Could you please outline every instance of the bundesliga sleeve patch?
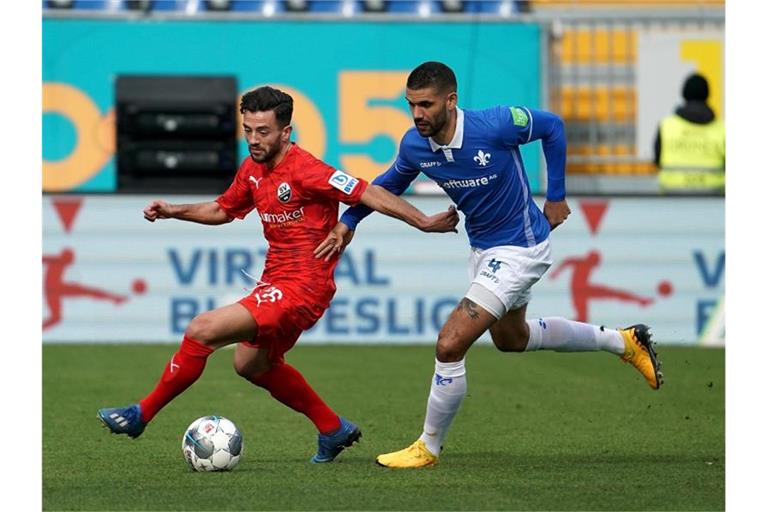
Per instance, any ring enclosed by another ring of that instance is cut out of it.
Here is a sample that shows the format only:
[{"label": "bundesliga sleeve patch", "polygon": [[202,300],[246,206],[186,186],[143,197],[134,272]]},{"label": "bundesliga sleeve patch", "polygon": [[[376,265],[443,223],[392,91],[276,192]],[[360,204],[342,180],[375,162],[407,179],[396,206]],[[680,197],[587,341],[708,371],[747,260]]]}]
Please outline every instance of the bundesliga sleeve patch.
[{"label": "bundesliga sleeve patch", "polygon": [[510,111],[512,115],[514,125],[518,126],[523,127],[527,126],[529,120],[526,112],[522,109],[515,107],[510,107]]},{"label": "bundesliga sleeve patch", "polygon": [[336,170],[329,179],[328,183],[335,188],[349,195],[354,191],[359,181],[358,179],[339,170]]}]

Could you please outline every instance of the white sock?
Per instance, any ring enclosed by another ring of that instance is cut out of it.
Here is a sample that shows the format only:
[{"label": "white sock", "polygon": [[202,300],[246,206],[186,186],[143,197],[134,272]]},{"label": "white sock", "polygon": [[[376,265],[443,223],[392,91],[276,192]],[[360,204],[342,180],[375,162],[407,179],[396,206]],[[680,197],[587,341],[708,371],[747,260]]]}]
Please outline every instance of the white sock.
[{"label": "white sock", "polygon": [[558,317],[549,317],[536,320],[527,320],[530,332],[529,340],[525,351],[546,350],[552,350],[562,352],[576,352],[605,350],[621,356],[624,352],[624,341],[622,335],[616,330],[584,323],[573,321]]},{"label": "white sock", "polygon": [[423,433],[420,438],[432,454],[439,455],[448,430],[453,419],[458,410],[467,391],[466,372],[463,359],[457,362],[441,362],[436,359],[435,364],[435,372],[432,382],[428,401]]}]

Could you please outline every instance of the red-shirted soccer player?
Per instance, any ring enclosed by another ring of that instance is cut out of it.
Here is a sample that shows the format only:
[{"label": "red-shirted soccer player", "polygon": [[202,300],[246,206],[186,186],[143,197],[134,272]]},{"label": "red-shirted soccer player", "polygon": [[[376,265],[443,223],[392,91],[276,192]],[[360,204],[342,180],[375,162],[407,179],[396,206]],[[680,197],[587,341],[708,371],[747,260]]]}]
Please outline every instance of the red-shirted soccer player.
[{"label": "red-shirted soccer player", "polygon": [[318,450],[311,460],[316,463],[332,461],[345,447],[350,446],[362,436],[359,428],[330,409],[295,368],[285,362],[284,355],[295,343],[302,332],[316,323],[330,303],[336,289],[333,277],[337,257],[328,262],[313,257],[313,251],[337,222],[339,201],[351,205],[362,203],[378,211],[405,221],[423,231],[436,232],[454,231],[459,218],[453,208],[432,216],[426,216],[410,204],[380,187],[374,186],[325,164],[290,141],[293,100],[288,94],[265,85],[242,96],[240,108],[250,158],[245,159],[228,190],[213,202],[177,205],[155,200],[143,210],[148,221],[172,218],[205,224],[216,225],[243,218],[254,209],[258,211],[269,246],[261,281],[248,296],[235,303],[196,316],[188,326],[179,350],[171,357],[155,389],[138,403],[127,407],[99,409],[98,418],[114,433],[137,438],[159,410],[199,378],[210,354],[220,347],[237,342],[233,364],[238,374],[270,392],[275,399],[308,417],[318,429]]}]

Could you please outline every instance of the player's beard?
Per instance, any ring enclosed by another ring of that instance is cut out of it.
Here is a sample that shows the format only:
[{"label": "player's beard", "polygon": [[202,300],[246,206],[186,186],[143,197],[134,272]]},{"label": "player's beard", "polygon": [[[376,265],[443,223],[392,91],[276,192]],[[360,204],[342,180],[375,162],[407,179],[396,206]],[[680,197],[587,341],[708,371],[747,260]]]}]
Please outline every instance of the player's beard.
[{"label": "player's beard", "polygon": [[[415,123],[417,130],[422,137],[432,137],[443,129],[447,121],[447,110],[444,111],[432,121],[422,119]],[[418,123],[424,123],[423,127]]]},{"label": "player's beard", "polygon": [[253,149],[249,147],[249,152],[252,160],[258,163],[265,163],[271,161],[281,152],[282,146],[278,143],[270,148],[260,147],[262,152],[258,154],[254,154]]}]

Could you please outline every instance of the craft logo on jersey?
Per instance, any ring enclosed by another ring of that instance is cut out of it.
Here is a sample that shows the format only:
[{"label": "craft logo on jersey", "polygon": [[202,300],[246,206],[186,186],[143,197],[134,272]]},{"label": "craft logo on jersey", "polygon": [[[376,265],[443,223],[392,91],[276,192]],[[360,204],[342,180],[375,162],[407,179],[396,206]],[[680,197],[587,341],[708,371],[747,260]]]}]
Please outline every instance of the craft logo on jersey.
[{"label": "craft logo on jersey", "polygon": [[492,271],[489,271],[485,269],[480,270],[479,276],[487,279],[494,283],[498,284],[501,282],[499,277],[494,274],[501,268],[502,262],[494,258],[493,258],[487,263],[486,267]]},{"label": "craft logo on jersey", "polygon": [[479,150],[477,155],[472,159],[477,162],[478,162],[479,165],[483,167],[487,165],[491,157],[490,153],[486,153],[481,150]]},{"label": "craft logo on jersey", "polygon": [[332,175],[328,183],[332,185],[332,186],[348,195],[350,195],[355,188],[359,181],[358,179],[339,170],[336,170]]},{"label": "craft logo on jersey", "polygon": [[437,167],[441,166],[441,162],[437,161],[430,161],[426,162],[420,162],[420,164],[419,164],[421,168],[426,168]]},{"label": "craft logo on jersey", "polygon": [[283,182],[279,186],[277,190],[277,196],[280,202],[285,203],[289,201],[291,197],[291,189],[288,183]]}]

